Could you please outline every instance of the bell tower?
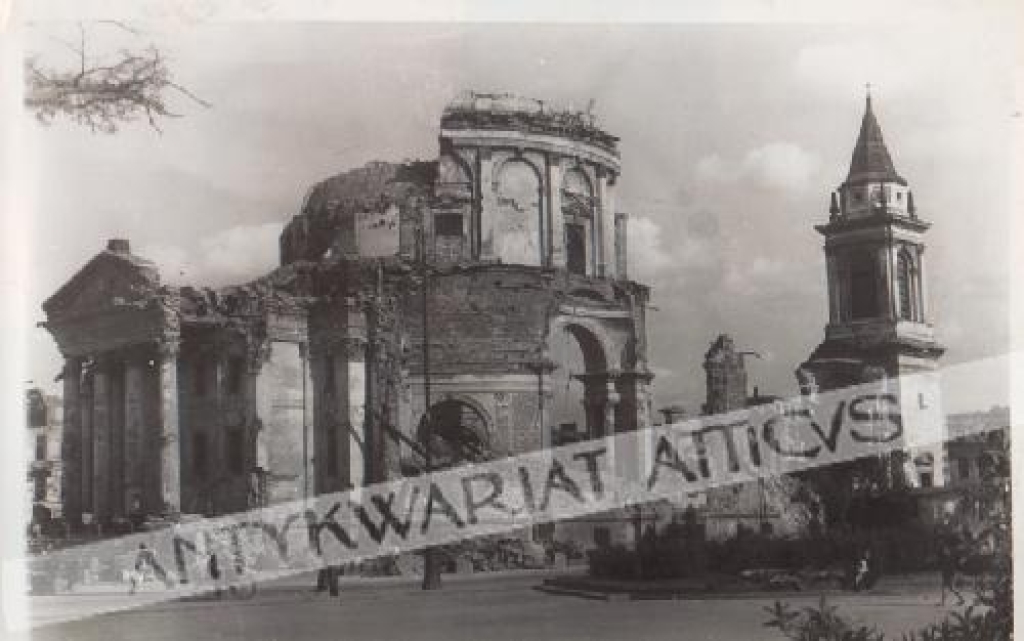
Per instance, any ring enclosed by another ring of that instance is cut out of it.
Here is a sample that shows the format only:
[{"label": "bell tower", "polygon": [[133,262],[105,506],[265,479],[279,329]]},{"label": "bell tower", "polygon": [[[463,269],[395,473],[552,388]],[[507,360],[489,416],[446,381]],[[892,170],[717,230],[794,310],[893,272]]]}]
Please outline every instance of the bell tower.
[{"label": "bell tower", "polygon": [[920,217],[907,181],[897,173],[877,120],[869,93],[866,99],[866,107],[846,179],[831,195],[828,222],[814,227],[824,237],[827,271],[829,320],[824,339],[797,372],[803,386],[830,390],[884,377],[890,378],[933,369],[945,349],[937,342],[930,321],[925,273],[925,233],[931,225]]}]

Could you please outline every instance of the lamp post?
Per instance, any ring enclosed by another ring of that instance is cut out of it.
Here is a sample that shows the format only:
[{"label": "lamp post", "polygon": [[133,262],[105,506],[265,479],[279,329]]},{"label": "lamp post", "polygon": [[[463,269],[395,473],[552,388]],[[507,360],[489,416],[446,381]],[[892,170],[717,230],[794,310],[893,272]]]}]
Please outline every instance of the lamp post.
[{"label": "lamp post", "polygon": [[[421,220],[417,233],[421,279],[422,358],[423,364],[424,414],[423,444],[424,448],[424,468],[427,475],[433,471],[432,439],[433,435],[433,424],[431,406],[428,303],[429,297],[429,271],[427,261],[425,226]],[[434,590],[441,588],[441,573],[436,550],[432,547],[426,547],[423,551],[423,573],[422,590]]]}]

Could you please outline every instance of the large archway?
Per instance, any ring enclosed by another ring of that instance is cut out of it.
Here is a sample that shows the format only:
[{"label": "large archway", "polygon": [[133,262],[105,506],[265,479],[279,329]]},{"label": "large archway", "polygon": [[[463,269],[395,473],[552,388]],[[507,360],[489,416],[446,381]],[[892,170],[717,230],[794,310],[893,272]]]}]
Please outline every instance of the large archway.
[{"label": "large archway", "polygon": [[548,355],[554,366],[550,373],[549,388],[551,392],[551,401],[547,419],[552,431],[552,441],[556,444],[576,440],[596,438],[608,435],[608,360],[605,348],[593,331],[579,324],[571,323],[556,324],[548,339]]}]

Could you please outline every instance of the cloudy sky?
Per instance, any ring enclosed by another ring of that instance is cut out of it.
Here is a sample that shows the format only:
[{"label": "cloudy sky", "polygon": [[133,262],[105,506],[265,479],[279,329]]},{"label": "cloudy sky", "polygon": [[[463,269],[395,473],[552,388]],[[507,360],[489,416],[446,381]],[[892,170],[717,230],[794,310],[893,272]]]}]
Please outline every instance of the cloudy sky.
[{"label": "cloudy sky", "polygon": [[[891,19],[843,25],[574,26],[430,24],[421,25],[280,23],[141,25],[138,38],[109,25],[91,25],[88,45],[98,61],[118,47],[156,44],[170,60],[177,79],[213,105],[208,109],[175,99],[183,118],[162,122],[163,134],[139,123],[112,135],[93,134],[69,124],[26,124],[32,174],[27,192],[33,213],[28,242],[31,279],[28,324],[43,319],[39,304],[113,237],[129,237],[135,252],[158,262],[169,281],[217,285],[251,278],[275,266],[278,233],[313,182],[373,160],[429,159],[436,154],[438,118],[445,103],[461,89],[508,91],[583,105],[594,98],[600,124],[623,139],[619,209],[631,213],[631,274],[654,289],[649,330],[659,405],[678,401],[696,409],[703,398],[702,354],[722,331],[765,358],[750,363],[752,383],[769,393],[794,393],[793,370],[822,338],[826,315],[823,242],[812,226],[826,220],[829,194],[845,177],[864,106],[865,83],[872,83],[875,109],[898,170],[910,182],[921,216],[935,223],[928,235],[928,264],[934,321],[951,363],[1002,353],[1008,348],[1012,140],[1021,124],[1014,94],[1014,51],[1009,29],[980,19],[941,23]],[[75,35],[74,28],[50,24],[29,28],[25,47],[57,65],[70,59],[59,39]],[[59,368],[60,358],[44,330],[31,331],[31,379],[48,386]]]}]

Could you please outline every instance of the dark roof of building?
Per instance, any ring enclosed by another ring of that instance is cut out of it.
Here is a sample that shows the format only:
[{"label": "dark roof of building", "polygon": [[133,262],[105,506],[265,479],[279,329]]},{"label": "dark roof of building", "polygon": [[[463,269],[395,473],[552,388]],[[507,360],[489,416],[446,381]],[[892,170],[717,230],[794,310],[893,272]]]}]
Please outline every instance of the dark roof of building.
[{"label": "dark roof of building", "polygon": [[846,181],[846,185],[860,185],[868,183],[884,182],[896,182],[904,186],[906,182],[896,171],[891,156],[885,144],[881,130],[872,108],[871,96],[869,94],[866,100],[866,109],[863,117],[860,132],[853,153],[849,172]]}]

